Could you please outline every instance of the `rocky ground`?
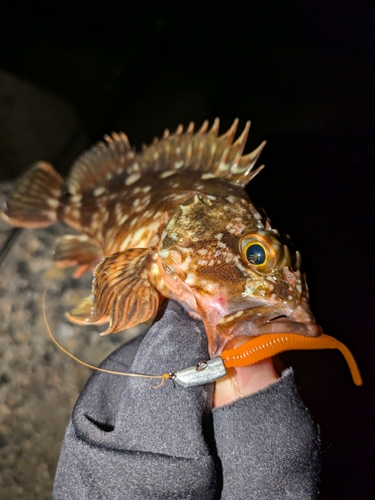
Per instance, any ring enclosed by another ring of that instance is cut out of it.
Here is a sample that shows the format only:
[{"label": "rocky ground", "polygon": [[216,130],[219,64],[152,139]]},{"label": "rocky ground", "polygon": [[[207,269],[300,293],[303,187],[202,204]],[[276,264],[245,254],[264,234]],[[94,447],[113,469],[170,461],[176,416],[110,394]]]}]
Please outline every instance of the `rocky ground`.
[{"label": "rocky ground", "polygon": [[[72,352],[91,363],[98,363],[125,339],[125,333],[102,338],[97,333],[100,329],[92,327],[80,327],[70,324],[64,317],[64,312],[76,305],[79,300],[90,293],[91,273],[78,281],[72,278],[69,270],[62,271],[54,269],[53,256],[54,239],[67,231],[61,224],[47,229],[30,231],[22,230],[1,264],[0,299],[0,499],[5,500],[49,499],[64,431],[75,401],[90,373],[88,369],[74,362],[55,347],[48,336],[42,315],[42,295],[49,278],[52,278],[46,301],[46,308],[51,327],[57,339]],[[10,233],[9,225],[0,222],[0,249]],[[2,184],[0,202],[2,207],[6,192],[10,191],[10,184]]]}]

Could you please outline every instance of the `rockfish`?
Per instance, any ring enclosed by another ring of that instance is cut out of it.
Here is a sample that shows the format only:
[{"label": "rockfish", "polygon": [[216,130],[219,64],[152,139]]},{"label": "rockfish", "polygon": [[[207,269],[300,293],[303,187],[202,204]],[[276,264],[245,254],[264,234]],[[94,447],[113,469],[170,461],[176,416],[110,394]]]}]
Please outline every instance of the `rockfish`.
[{"label": "rockfish", "polygon": [[19,180],[8,202],[5,218],[14,226],[29,228],[45,227],[61,220],[81,234],[63,236],[56,242],[55,259],[60,266],[78,265],[76,277],[93,268],[92,294],[67,315],[72,321],[87,324],[109,323],[106,333],[114,333],[153,319],[164,298],[178,300],[192,316],[201,318],[204,323],[211,356],[220,354],[228,340],[238,336],[255,336],[286,331],[309,337],[319,336],[322,332],[310,310],[305,276],[300,272],[298,254],[290,250],[266,216],[252,204],[244,188],[263,167],[252,170],[266,142],[247,155],[242,155],[250,126],[249,121],[238,139],[234,142],[238,119],[224,135],[218,136],[219,122],[217,118],[209,130],[207,120],[195,134],[193,122],[184,130],[180,125],[173,135],[168,132],[138,153],[130,145],[125,133],[113,133],[84,153],[76,160],[66,183],[50,163],[38,162]]}]

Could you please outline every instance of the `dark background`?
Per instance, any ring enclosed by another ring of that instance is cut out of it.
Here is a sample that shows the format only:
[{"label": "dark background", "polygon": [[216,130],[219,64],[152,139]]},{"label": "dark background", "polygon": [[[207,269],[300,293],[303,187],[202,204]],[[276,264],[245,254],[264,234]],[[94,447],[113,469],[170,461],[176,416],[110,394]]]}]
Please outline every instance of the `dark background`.
[{"label": "dark background", "polygon": [[[80,115],[93,143],[111,130],[124,130],[135,145],[150,141],[167,127],[173,130],[178,124],[220,117],[222,132],[239,116],[242,127],[249,118],[253,122],[247,152],[265,138],[269,142],[260,159],[268,167],[248,186],[253,202],[266,209],[276,228],[290,234],[296,247],[301,251],[311,293],[314,313],[326,332],[348,345],[358,361],[364,380],[364,387],[354,387],[344,361],[338,352],[293,353],[284,356],[284,360],[294,366],[306,403],[321,427],[323,454],[322,499],[375,499],[374,379],[373,358],[375,343],[374,299],[375,162],[375,7],[371,2],[278,1],[210,2],[185,1],[123,2],[121,9],[107,1],[45,3],[15,1],[0,5],[0,68],[53,92],[68,101]],[[18,175],[27,165],[19,165],[19,170],[11,172],[0,169],[1,180]]]}]

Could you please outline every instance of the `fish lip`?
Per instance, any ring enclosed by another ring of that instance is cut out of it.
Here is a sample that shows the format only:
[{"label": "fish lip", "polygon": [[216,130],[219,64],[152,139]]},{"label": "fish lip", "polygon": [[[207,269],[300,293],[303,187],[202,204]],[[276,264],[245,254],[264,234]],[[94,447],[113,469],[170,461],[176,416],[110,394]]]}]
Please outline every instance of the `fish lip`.
[{"label": "fish lip", "polygon": [[265,334],[280,333],[288,332],[289,333],[310,337],[315,337],[320,336],[323,332],[321,326],[315,323],[306,323],[287,318],[273,320],[260,323],[254,323],[251,321],[243,321],[234,326],[231,332],[231,337],[246,336],[256,336]]},{"label": "fish lip", "polygon": [[[263,311],[261,319],[256,316],[257,311],[261,310],[261,307],[256,307],[233,313],[227,316],[222,317],[216,326],[221,334],[227,338],[232,338],[240,336],[256,336],[264,334],[277,333],[285,333],[285,332],[297,334],[309,337],[316,337],[323,333],[321,327],[315,323],[315,319],[308,308],[299,306],[292,310],[281,307],[270,307],[268,311]],[[228,319],[232,317],[232,322]],[[238,321],[235,320],[238,316]],[[227,329],[225,325],[227,322]]]},{"label": "fish lip", "polygon": [[231,331],[229,337],[224,337],[217,333],[216,344],[216,349],[210,356],[214,358],[220,356],[225,348],[228,342],[233,339],[239,337],[255,337],[267,334],[288,333],[310,337],[317,337],[323,334],[323,330],[318,324],[314,323],[308,324],[286,319],[285,321],[277,320],[261,323],[253,323],[250,321],[243,321],[236,325]]},{"label": "fish lip", "polygon": [[315,323],[306,323],[300,322],[286,318],[266,321],[260,323],[255,323],[249,320],[241,321],[237,324],[224,336],[218,333],[216,339],[216,347],[215,351],[212,355],[212,357],[220,356],[229,341],[238,337],[256,337],[266,334],[289,333],[309,337],[317,337],[323,334],[321,326]]}]

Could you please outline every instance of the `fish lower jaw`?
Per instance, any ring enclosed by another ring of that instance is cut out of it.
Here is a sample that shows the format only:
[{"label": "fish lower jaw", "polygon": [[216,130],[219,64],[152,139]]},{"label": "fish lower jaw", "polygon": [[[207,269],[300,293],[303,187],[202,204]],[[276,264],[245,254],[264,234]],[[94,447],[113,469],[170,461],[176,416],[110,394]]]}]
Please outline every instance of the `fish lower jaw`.
[{"label": "fish lower jaw", "polygon": [[320,336],[323,332],[321,327],[315,323],[307,323],[291,320],[287,318],[283,319],[277,319],[273,321],[268,321],[261,323],[255,323],[248,320],[246,321],[240,322],[231,329],[230,333],[230,337],[233,338],[241,336],[255,336],[273,333],[286,333],[284,332],[310,337],[315,337]]},{"label": "fish lower jaw", "polygon": [[309,337],[316,337],[323,333],[321,327],[315,323],[315,319],[311,312],[307,306],[301,305],[293,309],[281,306],[272,307],[259,305],[255,307],[238,311],[222,317],[216,325],[218,334],[226,338],[234,338],[240,336],[254,336],[272,333],[283,333],[287,332]]}]

